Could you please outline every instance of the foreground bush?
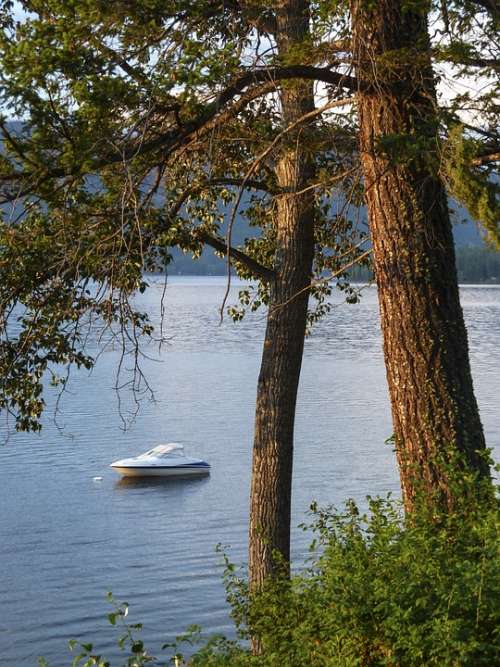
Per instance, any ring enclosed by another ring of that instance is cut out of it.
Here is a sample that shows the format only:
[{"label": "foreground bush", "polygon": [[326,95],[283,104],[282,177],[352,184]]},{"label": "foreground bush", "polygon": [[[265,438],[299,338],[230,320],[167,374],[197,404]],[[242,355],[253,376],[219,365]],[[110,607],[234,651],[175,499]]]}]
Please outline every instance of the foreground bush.
[{"label": "foreground bush", "polygon": [[[290,580],[278,577],[250,601],[246,584],[231,564],[227,563],[226,580],[229,599],[241,644],[215,637],[190,657],[188,664],[199,667],[219,666],[336,667],[492,666],[499,663],[499,563],[497,540],[497,508],[494,500],[487,492],[480,500],[464,496],[453,515],[433,516],[426,503],[421,503],[409,522],[404,520],[399,503],[390,499],[370,499],[367,513],[361,513],[353,502],[349,502],[343,512],[314,509],[313,529],[316,537],[308,567]],[[171,664],[175,658],[151,659],[137,641],[126,665]],[[264,653],[257,657],[250,656],[247,639],[259,636]],[[83,651],[79,664],[99,664],[87,662],[91,653]],[[171,655],[180,651],[179,646],[168,646]]]},{"label": "foreground bush", "polygon": [[457,487],[457,504],[455,513],[435,516],[428,498],[420,498],[410,521],[405,521],[399,502],[388,499],[370,499],[367,513],[361,513],[355,503],[349,502],[343,512],[315,510],[313,528],[316,538],[309,567],[289,581],[278,578],[250,602],[245,582],[237,577],[231,565],[227,570],[227,584],[234,617],[242,637],[259,636],[264,653],[255,659],[231,646],[204,652],[193,658],[194,665],[326,666],[353,667],[475,666],[499,664],[499,606],[500,602],[497,506],[489,488],[478,493],[474,480],[461,480]]},{"label": "foreground bush", "polygon": [[414,517],[413,524],[405,526],[397,505],[389,501],[371,500],[368,514],[360,515],[356,506],[351,503],[341,515],[332,511],[319,513],[315,526],[323,552],[313,562],[309,569],[288,582],[284,579],[275,582],[250,604],[244,584],[233,579],[231,583],[232,600],[237,620],[247,633],[260,637],[264,651],[257,665],[371,666],[383,665],[409,667],[426,665],[473,666],[498,664],[499,593],[496,513],[493,508],[449,518],[446,522],[429,523],[427,515]]}]

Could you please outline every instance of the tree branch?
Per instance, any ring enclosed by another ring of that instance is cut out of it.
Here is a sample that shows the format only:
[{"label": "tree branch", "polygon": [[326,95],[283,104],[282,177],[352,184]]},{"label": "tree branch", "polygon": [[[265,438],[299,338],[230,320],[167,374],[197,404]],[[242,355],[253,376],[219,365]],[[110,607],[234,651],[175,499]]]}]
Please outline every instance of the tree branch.
[{"label": "tree branch", "polygon": [[150,88],[150,81],[141,69],[132,65],[123,57],[98,39],[93,34],[89,38],[89,42],[102,53],[112,60],[110,61],[119,67],[134,80],[141,85],[148,89]]},{"label": "tree branch", "polygon": [[[233,247],[229,247],[229,258],[238,262],[246,266],[254,276],[263,280],[264,282],[269,283],[273,281],[275,277],[274,271],[264,266],[243,252]],[[199,239],[219,252],[227,256],[228,248],[226,242],[203,231],[195,231],[196,235]]]},{"label": "tree branch", "polygon": [[223,177],[211,179],[206,182],[206,186],[227,186],[244,187],[248,189],[259,190],[267,193],[271,195],[276,195],[282,193],[284,190],[277,188],[273,188],[263,181],[253,180],[251,179],[244,182],[242,178],[236,178]]},{"label": "tree branch", "polygon": [[271,313],[283,308],[293,301],[303,293],[310,290],[317,285],[327,283],[341,275],[346,271],[370,256],[372,249],[370,248],[359,255],[336,271],[331,273],[326,276],[311,280],[310,284],[298,291],[284,302],[276,305]]},{"label": "tree branch", "polygon": [[[218,95],[212,103],[207,105],[204,111],[197,117],[188,122],[181,128],[173,128],[148,141],[133,141],[121,151],[116,151],[94,160],[86,173],[91,173],[109,165],[127,161],[137,156],[157,150],[165,151],[167,156],[198,138],[204,133],[225,122],[238,113],[253,100],[275,90],[278,81],[290,79],[303,79],[320,81],[353,91],[359,89],[356,78],[328,69],[302,65],[262,68],[244,74]],[[78,174],[83,175],[80,164],[72,169],[41,169],[36,182],[42,183],[53,178],[61,178]],[[33,177],[35,173],[31,172],[14,172],[0,177],[0,181],[17,181]],[[222,109],[240,95],[240,97],[227,110]]]},{"label": "tree branch", "polygon": [[275,15],[270,13],[266,14],[262,9],[257,6],[252,8],[252,3],[240,2],[231,3],[238,6],[248,24],[256,28],[259,32],[270,35],[274,35],[276,33],[277,25]]},{"label": "tree branch", "polygon": [[481,155],[471,160],[471,164],[475,166],[479,166],[490,163],[500,161],[500,151],[495,152]]},{"label": "tree branch", "polygon": [[500,140],[500,137],[498,133],[484,128],[480,128],[474,125],[469,124],[465,122],[461,121],[461,123],[464,127],[473,132],[493,140]]},{"label": "tree branch", "polygon": [[482,58],[465,56],[459,58],[446,52],[446,49],[443,53],[438,49],[433,49],[431,52],[432,56],[437,58],[438,61],[471,67],[485,68],[487,67],[497,71],[500,67],[500,61],[496,58]]},{"label": "tree branch", "polygon": [[[228,245],[226,241],[219,239],[205,231],[200,229],[195,229],[192,233],[197,238],[211,247],[227,256],[229,253],[229,258],[237,261],[246,266],[253,275],[267,283],[271,282],[275,277],[274,271],[264,266],[243,252]],[[170,223],[179,212],[187,199],[198,191],[212,184],[208,182],[186,189],[170,207],[166,217],[166,229]]]},{"label": "tree branch", "polygon": [[468,0],[473,4],[480,6],[484,10],[485,10],[491,14],[496,19],[500,13],[500,5],[497,0]]}]

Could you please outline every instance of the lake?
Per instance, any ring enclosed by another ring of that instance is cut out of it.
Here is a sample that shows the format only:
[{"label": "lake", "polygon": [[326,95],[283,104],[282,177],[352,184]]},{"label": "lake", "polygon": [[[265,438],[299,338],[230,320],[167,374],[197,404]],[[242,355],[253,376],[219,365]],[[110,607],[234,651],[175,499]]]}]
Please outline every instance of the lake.
[{"label": "lake", "polygon": [[[218,311],[225,289],[225,278],[170,277],[164,301],[164,332],[168,342],[161,347],[149,346],[143,366],[157,401],[143,401],[133,424],[123,431],[115,389],[119,350],[107,349],[92,372],[74,372],[55,422],[49,409],[41,435],[15,434],[0,449],[0,594],[0,653],[4,667],[33,667],[41,654],[55,667],[71,664],[66,641],[72,637],[95,642],[96,650],[115,656],[114,642],[119,633],[105,621],[110,608],[104,594],[111,589],[117,599],[130,602],[130,622],[144,622],[143,638],[153,653],[192,623],[201,624],[206,632],[231,632],[216,544],[230,545],[227,551],[235,564],[245,562],[254,401],[265,322],[264,310],[235,325],[226,317],[221,325]],[[312,501],[340,505],[349,496],[362,502],[366,494],[400,493],[393,452],[384,441],[392,434],[382,354],[375,289],[366,288],[359,305],[343,305],[341,294],[333,294],[334,309],[314,330],[306,343],[297,414],[293,498],[293,559],[301,563],[311,536],[298,529]],[[489,446],[500,450],[500,372],[500,287],[463,287],[461,293],[469,334],[473,377]],[[208,460],[212,466],[210,478],[153,482],[124,482],[108,467],[111,461],[140,453],[154,445],[170,441],[184,442],[187,453]],[[158,325],[161,317],[163,281],[150,277],[151,288],[136,300]],[[121,409],[123,414],[133,407],[125,389]],[[234,303],[239,285],[234,285],[231,296]],[[53,413],[54,394],[48,399]]]}]

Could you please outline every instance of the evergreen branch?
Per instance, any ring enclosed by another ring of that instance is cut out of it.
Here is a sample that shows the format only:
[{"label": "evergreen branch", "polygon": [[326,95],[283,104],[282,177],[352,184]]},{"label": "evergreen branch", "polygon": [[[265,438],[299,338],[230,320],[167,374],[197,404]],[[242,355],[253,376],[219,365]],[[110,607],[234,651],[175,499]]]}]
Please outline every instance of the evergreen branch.
[{"label": "evergreen branch", "polygon": [[464,127],[473,132],[481,135],[490,139],[500,139],[498,133],[487,129],[478,127],[479,126],[469,124],[463,121],[461,123]]},{"label": "evergreen branch", "polygon": [[0,140],[6,140],[11,149],[16,153],[18,157],[27,162],[33,164],[26,154],[21,144],[9,131],[7,124],[3,118],[0,118]]},{"label": "evergreen branch", "polygon": [[459,56],[455,53],[450,53],[445,50],[443,51],[436,49],[432,49],[430,53],[440,61],[468,67],[489,68],[496,70],[500,69],[500,61],[496,58],[488,58],[472,57],[468,55],[461,55]]},{"label": "evergreen branch", "polygon": [[478,58],[466,58],[458,63],[467,66],[483,68],[488,67],[496,70],[500,70],[500,61],[496,58],[492,59]]}]

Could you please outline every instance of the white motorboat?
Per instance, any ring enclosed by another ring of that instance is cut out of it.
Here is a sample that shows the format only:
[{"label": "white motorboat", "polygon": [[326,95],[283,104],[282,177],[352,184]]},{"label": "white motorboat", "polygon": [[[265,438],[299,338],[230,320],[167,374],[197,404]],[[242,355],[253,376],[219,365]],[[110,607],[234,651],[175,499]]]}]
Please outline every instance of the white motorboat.
[{"label": "white motorboat", "polygon": [[188,457],[184,454],[183,445],[176,443],[160,445],[136,457],[119,460],[112,463],[111,467],[118,472],[127,477],[162,477],[209,474],[210,465],[201,459]]}]

